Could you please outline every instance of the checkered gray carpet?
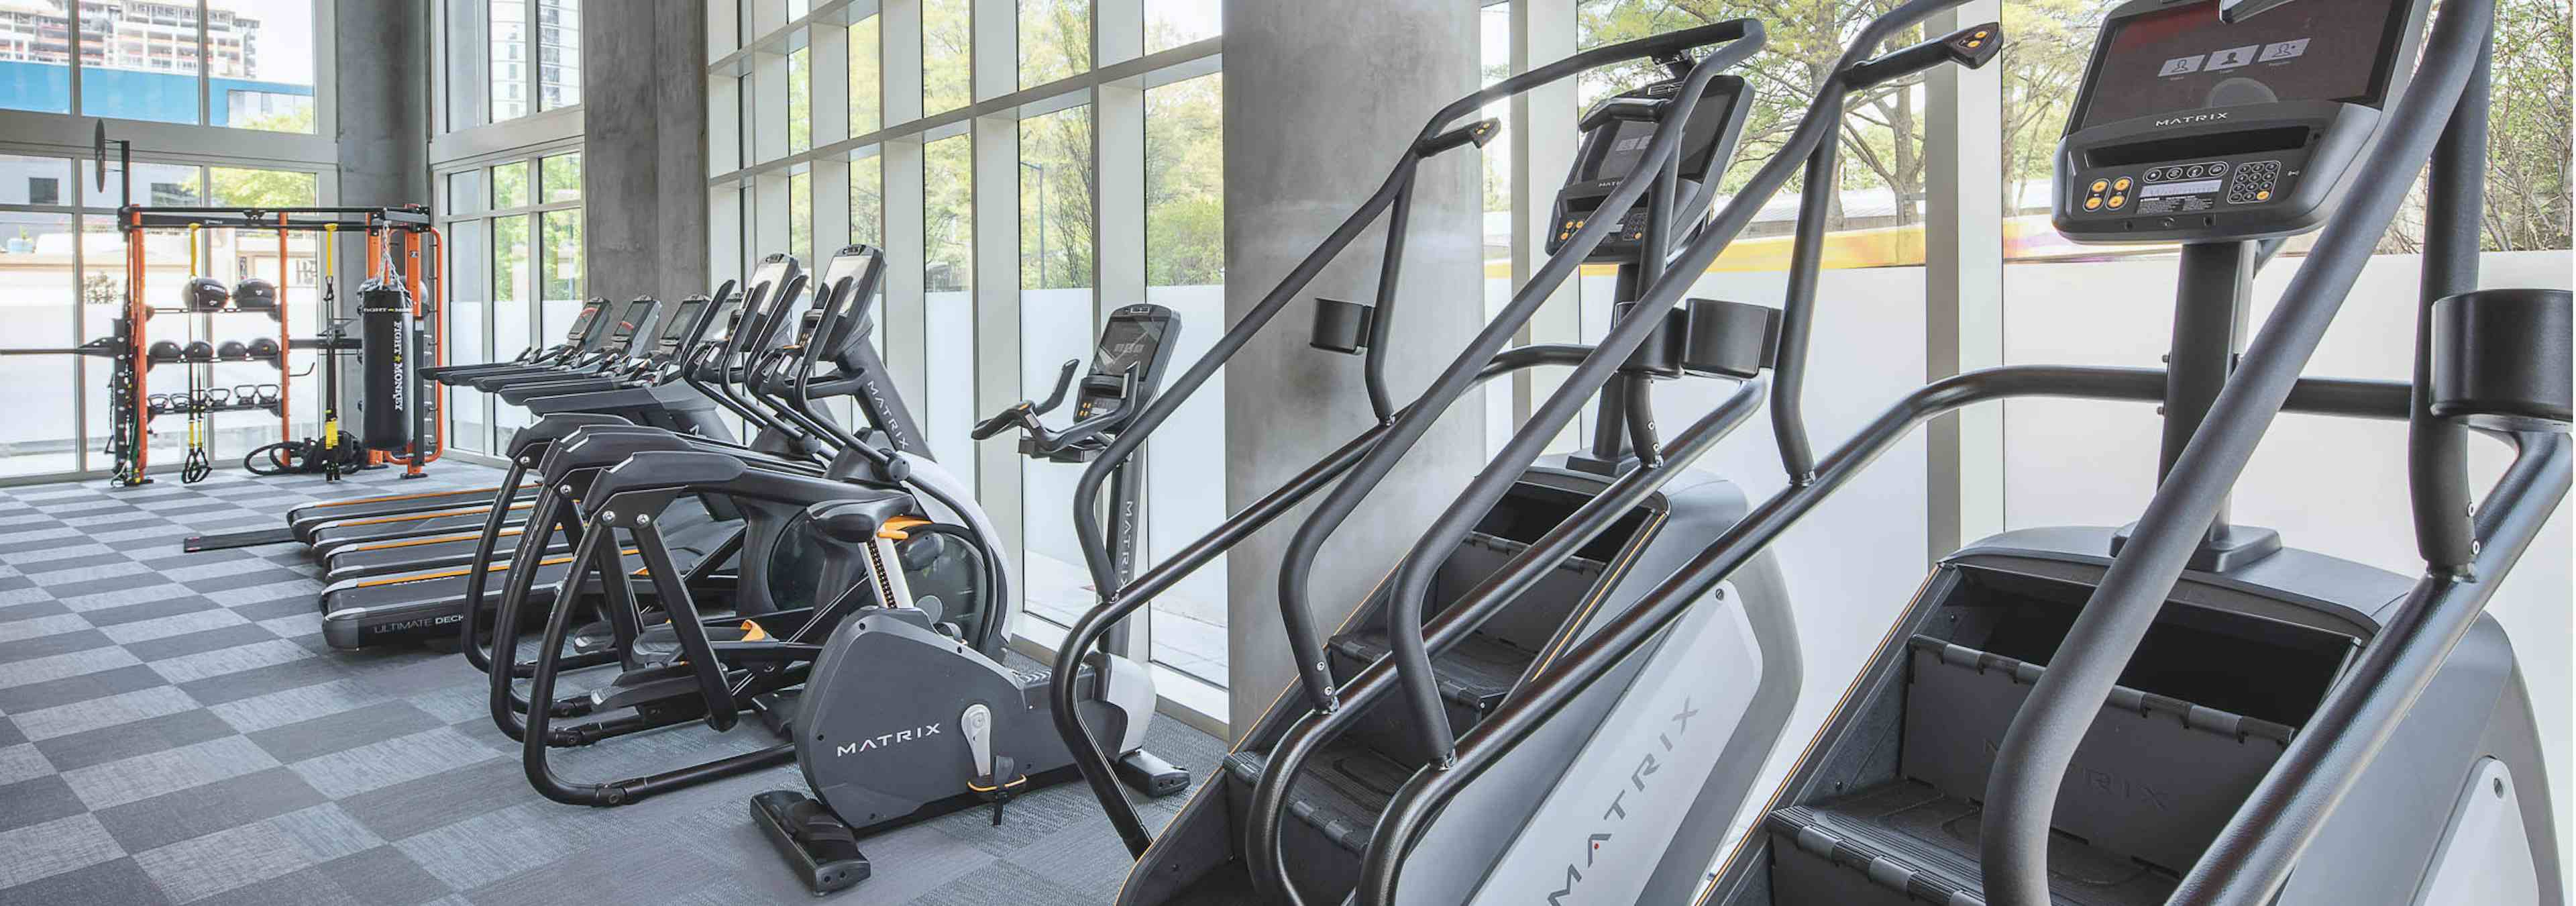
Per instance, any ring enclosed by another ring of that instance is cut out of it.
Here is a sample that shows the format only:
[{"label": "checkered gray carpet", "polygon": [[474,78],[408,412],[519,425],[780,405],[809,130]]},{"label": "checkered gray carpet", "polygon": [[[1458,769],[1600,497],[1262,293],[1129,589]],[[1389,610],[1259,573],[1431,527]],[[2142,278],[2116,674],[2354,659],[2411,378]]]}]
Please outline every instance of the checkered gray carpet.
[{"label": "checkered gray carpet", "polygon": [[[546,802],[525,783],[515,745],[493,728],[483,709],[484,677],[460,658],[419,649],[333,652],[319,638],[316,568],[299,545],[182,553],[183,536],[278,527],[286,509],[312,500],[496,483],[497,471],[442,464],[428,480],[399,483],[389,469],[331,485],[316,477],[253,478],[230,470],[194,486],[169,477],[139,489],[109,489],[99,482],[0,489],[0,904],[475,904],[811,902],[746,814],[749,795],[804,786],[792,765],[615,809],[589,809]],[[867,904],[1103,903],[1113,897],[1129,861],[1096,804],[1078,782],[1014,800],[1001,828],[977,809],[863,840],[876,876],[834,899]],[[769,739],[754,725],[723,735],[690,725],[565,753],[558,770],[584,780],[626,777],[757,747]],[[1224,752],[1220,742],[1167,719],[1156,723],[1152,750],[1206,779]],[[1185,797],[1144,804],[1149,822],[1166,822]]]}]

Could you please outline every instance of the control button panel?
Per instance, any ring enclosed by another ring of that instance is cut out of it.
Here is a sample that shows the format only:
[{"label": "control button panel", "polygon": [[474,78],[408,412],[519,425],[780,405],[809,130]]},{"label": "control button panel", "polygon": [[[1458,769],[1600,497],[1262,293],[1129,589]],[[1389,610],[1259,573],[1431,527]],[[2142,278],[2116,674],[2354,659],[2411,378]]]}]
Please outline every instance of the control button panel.
[{"label": "control button panel", "polygon": [[2279,191],[2279,182],[2282,172],[2282,164],[2278,159],[2246,163],[2237,169],[2234,179],[2229,183],[2227,200],[2234,204],[2258,204],[2271,201]]}]

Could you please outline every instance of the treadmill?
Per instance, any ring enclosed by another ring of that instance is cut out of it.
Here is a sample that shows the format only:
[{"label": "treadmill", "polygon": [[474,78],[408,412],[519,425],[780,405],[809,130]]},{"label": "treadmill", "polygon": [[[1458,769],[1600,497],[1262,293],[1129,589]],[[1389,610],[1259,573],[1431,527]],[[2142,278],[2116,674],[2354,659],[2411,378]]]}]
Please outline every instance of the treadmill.
[{"label": "treadmill", "polygon": [[[729,321],[740,306],[740,297],[729,294],[722,303],[698,295],[682,301],[670,317],[665,319],[653,353],[616,375],[520,385],[501,392],[506,401],[521,405],[540,397],[614,390],[641,384],[658,384],[674,380],[687,350],[698,348],[714,325]],[[481,525],[473,530],[341,545],[322,555],[325,582],[461,566],[471,561]],[[515,537],[520,529],[512,525],[501,537]],[[513,394],[527,394],[514,400]]]},{"label": "treadmill", "polygon": [[[308,528],[335,520],[371,518],[408,512],[490,504],[501,489],[495,486],[442,491],[378,496],[320,502],[291,509],[287,515],[289,536],[275,539],[305,541]],[[452,386],[456,379],[480,373],[496,373],[501,369],[534,366],[570,367],[608,341],[605,300],[592,300],[580,310],[562,342],[546,348],[531,347],[509,362],[424,367],[420,376]],[[514,496],[525,496],[530,490],[524,487],[514,490]]]},{"label": "treadmill", "polygon": [[[658,428],[713,446],[796,452],[800,445],[766,431],[749,447],[740,447],[716,413],[718,404],[696,389],[702,383],[710,392],[733,393],[728,384],[747,379],[758,371],[743,364],[763,361],[780,347],[778,325],[794,318],[801,299],[792,297],[802,283],[795,260],[780,254],[765,263],[743,295],[736,330],[707,338],[674,369],[677,379],[651,386],[532,398],[529,409],[541,416],[531,435],[542,434],[547,415],[576,413],[615,414],[641,427]],[[454,638],[465,615],[465,595],[473,563],[334,581],[319,596],[325,642],[335,648],[353,649],[397,642]],[[738,548],[741,525],[736,507],[720,497],[697,495],[698,506],[674,505],[662,524],[684,572],[722,564]],[[558,591],[570,556],[556,553],[539,559],[529,603],[540,614]],[[465,529],[478,533],[491,521],[488,509],[474,514]],[[487,573],[506,571],[510,563],[489,563]],[[684,372],[697,363],[705,363],[693,376]],[[710,347],[724,350],[717,356],[705,355]],[[513,458],[533,454],[514,449]],[[466,541],[469,561],[474,541]]]},{"label": "treadmill", "polygon": [[[355,518],[337,516],[290,522],[298,538],[312,547],[316,557],[327,557],[333,550],[349,544],[419,537],[479,529],[484,511],[494,504],[492,492],[486,492],[480,500],[469,502],[444,501],[443,505],[417,508],[387,514]],[[593,376],[624,361],[645,359],[657,338],[642,331],[654,324],[662,303],[649,299],[630,301],[609,326],[603,350],[584,361],[574,376]],[[566,374],[548,370],[517,375],[495,375],[472,379],[479,390],[492,393],[510,385],[510,380],[527,381]],[[526,508],[526,489],[518,489],[506,506]]]}]

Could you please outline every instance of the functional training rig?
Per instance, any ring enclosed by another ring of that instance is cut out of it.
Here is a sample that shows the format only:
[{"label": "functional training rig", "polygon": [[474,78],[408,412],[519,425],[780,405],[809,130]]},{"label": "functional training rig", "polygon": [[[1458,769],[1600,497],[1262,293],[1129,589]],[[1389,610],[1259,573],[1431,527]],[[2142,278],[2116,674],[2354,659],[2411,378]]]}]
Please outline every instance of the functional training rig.
[{"label": "functional training rig", "polygon": [[[427,335],[391,355],[446,360],[446,341],[440,321],[447,281],[440,281],[446,245],[423,207],[359,208],[352,206],[302,206],[298,208],[235,208],[231,206],[141,206],[128,202],[116,211],[116,226],[126,248],[126,297],[112,334],[71,351],[111,359],[108,450],[117,462],[111,481],[121,487],[150,483],[152,417],[179,413],[188,417],[188,463],[184,476],[204,476],[208,433],[204,420],[215,412],[269,412],[278,416],[278,441],[295,440],[288,350],[325,350],[325,356],[341,353],[338,343],[289,336],[289,233],[320,234],[325,261],[342,232],[365,233],[367,286],[387,286],[408,294],[412,324],[430,324]],[[210,353],[187,353],[209,345],[193,341],[177,355],[152,355],[152,318],[157,314],[214,314],[214,309],[146,304],[144,237],[158,229],[186,229],[192,271],[203,229],[230,229],[234,232],[273,232],[278,238],[278,277],[274,306],[233,306],[223,311],[267,311],[277,328],[276,345],[260,345],[269,355],[252,354],[278,367],[278,392],[262,399],[216,401],[198,387],[203,366],[220,359]],[[421,403],[405,407],[411,438],[391,450],[370,450],[367,463],[403,463],[405,476],[420,476],[446,440],[446,397],[419,386],[406,387]],[[118,180],[124,180],[124,199],[134,198],[134,149],[129,142],[111,142],[102,125],[95,143],[99,189],[106,188],[109,143],[118,146]],[[152,364],[188,367],[188,395],[156,404],[152,396]],[[337,437],[337,425],[324,425],[325,443]],[[325,274],[325,302],[332,296],[332,275]]]}]

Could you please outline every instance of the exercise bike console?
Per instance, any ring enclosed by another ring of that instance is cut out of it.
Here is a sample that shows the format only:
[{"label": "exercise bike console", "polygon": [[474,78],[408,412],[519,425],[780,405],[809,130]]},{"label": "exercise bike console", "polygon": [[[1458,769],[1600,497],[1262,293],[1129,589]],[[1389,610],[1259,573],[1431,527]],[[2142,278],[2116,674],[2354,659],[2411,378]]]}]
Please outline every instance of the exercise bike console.
[{"label": "exercise bike console", "polygon": [[1116,433],[1148,405],[1168,366],[1180,321],[1170,309],[1149,303],[1125,306],[1111,316],[1096,351],[1090,371],[1080,378],[1078,393],[1074,397],[1074,423],[1060,431],[1049,430],[1040,419],[1063,404],[1069,391],[1073,391],[1080,360],[1065,361],[1052,393],[1041,404],[1025,400],[977,424],[971,437],[983,441],[1015,426],[1023,432],[1019,451],[1024,455],[1053,462],[1082,463],[1096,459]]}]

